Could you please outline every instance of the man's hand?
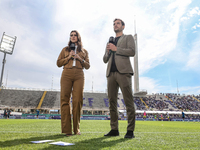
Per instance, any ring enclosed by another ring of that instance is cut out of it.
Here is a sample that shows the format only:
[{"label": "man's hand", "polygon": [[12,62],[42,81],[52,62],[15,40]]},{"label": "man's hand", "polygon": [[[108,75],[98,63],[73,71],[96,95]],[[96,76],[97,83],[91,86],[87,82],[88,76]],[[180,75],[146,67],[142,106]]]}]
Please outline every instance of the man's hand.
[{"label": "man's hand", "polygon": [[110,43],[109,43],[106,48],[108,52],[110,50],[116,52],[117,50],[117,48],[114,44]]}]

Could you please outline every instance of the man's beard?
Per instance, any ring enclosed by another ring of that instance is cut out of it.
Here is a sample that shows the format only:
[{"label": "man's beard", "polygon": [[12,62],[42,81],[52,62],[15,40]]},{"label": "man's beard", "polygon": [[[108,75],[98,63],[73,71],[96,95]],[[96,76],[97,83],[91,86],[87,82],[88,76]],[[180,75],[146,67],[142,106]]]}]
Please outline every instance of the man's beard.
[{"label": "man's beard", "polygon": [[115,30],[114,28],[114,32],[117,33],[122,31],[122,28],[120,28],[118,29]]}]

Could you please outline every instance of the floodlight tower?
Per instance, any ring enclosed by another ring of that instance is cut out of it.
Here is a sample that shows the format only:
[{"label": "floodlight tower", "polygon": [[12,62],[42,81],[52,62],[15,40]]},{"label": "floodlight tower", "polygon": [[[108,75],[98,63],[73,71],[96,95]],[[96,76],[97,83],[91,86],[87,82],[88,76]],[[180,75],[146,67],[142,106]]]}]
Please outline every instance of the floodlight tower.
[{"label": "floodlight tower", "polygon": [[134,95],[137,96],[142,96],[147,94],[147,91],[146,90],[140,91],[139,88],[139,77],[138,62],[138,42],[136,30],[136,22],[134,18],[135,36],[134,34],[135,45],[135,49],[134,64]]},{"label": "floodlight tower", "polygon": [[138,46],[137,39],[136,26],[136,22],[134,19],[135,33],[134,37],[135,43],[135,49],[134,64],[134,93],[140,92],[139,91],[139,80],[138,65]]},{"label": "floodlight tower", "polygon": [[4,56],[2,64],[1,80],[0,81],[0,89],[2,86],[2,82],[3,78],[4,66],[6,61],[5,57],[6,59],[6,54],[8,54],[12,55],[14,48],[17,36],[16,38],[16,36],[14,37],[9,36],[4,33],[6,32],[4,32],[1,40],[0,47],[0,51],[4,53]]}]

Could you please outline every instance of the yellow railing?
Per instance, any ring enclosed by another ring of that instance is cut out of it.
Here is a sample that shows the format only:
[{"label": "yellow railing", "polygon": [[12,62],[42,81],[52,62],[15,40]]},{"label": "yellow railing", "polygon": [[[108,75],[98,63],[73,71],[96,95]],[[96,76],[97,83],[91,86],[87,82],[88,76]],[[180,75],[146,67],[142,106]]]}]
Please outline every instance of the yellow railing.
[{"label": "yellow railing", "polygon": [[174,103],[168,96],[166,96],[170,101]]},{"label": "yellow railing", "polygon": [[145,104],[146,108],[149,108],[146,103],[142,100],[142,98],[139,99]]},{"label": "yellow railing", "polygon": [[196,98],[192,96],[193,98],[199,102],[200,102],[200,100],[199,100]]},{"label": "yellow railing", "polygon": [[43,95],[37,107],[37,109],[40,109],[44,99],[46,95],[47,91],[44,91]]}]

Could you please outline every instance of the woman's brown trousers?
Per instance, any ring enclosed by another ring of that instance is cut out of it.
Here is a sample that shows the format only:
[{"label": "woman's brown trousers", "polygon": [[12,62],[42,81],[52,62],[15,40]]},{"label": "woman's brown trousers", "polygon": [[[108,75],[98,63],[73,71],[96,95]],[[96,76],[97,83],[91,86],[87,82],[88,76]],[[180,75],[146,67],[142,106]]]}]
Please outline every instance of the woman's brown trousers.
[{"label": "woman's brown trousers", "polygon": [[82,69],[79,69],[74,67],[71,69],[64,69],[62,73],[61,82],[61,103],[61,125],[62,133],[68,134],[72,134],[71,115],[71,109],[70,104],[71,92],[72,94],[72,106],[73,124],[73,130],[74,134],[78,134],[76,133],[80,132],[80,123],[81,111],[83,103],[83,98],[84,78],[84,73]]}]

